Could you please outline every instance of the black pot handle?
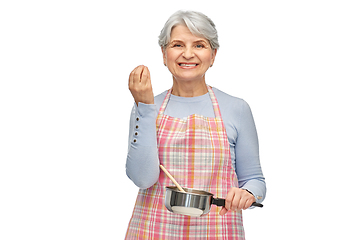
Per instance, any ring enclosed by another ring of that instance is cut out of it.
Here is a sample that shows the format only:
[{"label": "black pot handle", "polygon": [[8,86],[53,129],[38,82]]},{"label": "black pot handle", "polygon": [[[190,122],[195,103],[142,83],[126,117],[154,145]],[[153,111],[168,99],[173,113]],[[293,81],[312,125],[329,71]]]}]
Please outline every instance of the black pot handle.
[{"label": "black pot handle", "polygon": [[[212,200],[212,204],[216,205],[217,206],[225,206],[225,199],[217,198],[213,198]],[[255,207],[259,207],[262,208],[263,206],[263,205],[259,203],[253,202],[251,206]]]},{"label": "black pot handle", "polygon": [[221,206],[225,206],[225,199],[217,198],[213,198],[212,200],[212,204],[213,204],[220,207]]}]

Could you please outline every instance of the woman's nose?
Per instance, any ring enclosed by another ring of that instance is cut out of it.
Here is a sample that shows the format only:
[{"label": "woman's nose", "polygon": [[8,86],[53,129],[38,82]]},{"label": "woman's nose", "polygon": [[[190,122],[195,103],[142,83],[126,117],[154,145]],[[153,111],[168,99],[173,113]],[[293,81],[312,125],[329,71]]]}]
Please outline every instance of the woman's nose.
[{"label": "woman's nose", "polygon": [[183,55],[184,58],[189,59],[193,57],[194,57],[194,53],[192,48],[184,48]]}]

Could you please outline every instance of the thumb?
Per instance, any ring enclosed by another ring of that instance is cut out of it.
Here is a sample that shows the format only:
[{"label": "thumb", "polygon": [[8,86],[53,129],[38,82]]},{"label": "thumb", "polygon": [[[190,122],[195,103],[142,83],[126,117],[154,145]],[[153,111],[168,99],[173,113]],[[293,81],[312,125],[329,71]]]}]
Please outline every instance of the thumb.
[{"label": "thumb", "polygon": [[151,84],[151,80],[150,73],[149,69],[146,67],[145,66],[142,74],[144,82],[149,83]]},{"label": "thumb", "polygon": [[223,206],[219,213],[219,215],[223,216],[224,215],[229,211],[224,207]]}]

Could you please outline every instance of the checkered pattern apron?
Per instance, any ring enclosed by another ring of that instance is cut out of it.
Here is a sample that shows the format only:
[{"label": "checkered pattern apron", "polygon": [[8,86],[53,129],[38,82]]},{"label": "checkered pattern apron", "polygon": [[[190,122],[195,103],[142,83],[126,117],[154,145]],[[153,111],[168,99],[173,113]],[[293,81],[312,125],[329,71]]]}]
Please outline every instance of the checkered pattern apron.
[{"label": "checkered pattern apron", "polygon": [[[229,144],[224,124],[222,120],[217,100],[210,86],[207,87],[214,107],[215,118],[209,118],[195,114],[183,119],[163,115],[171,94],[171,90],[169,90],[159,111],[157,119],[157,133],[159,158],[160,162],[173,176],[182,187],[193,188],[210,192],[217,197],[225,198],[230,188],[238,186],[236,174],[232,166]],[[161,170],[158,182],[148,189],[140,189],[138,195],[132,217],[128,227],[126,239],[162,239],[166,240],[177,239],[245,239],[241,212],[230,211],[224,216],[219,215],[220,207],[212,205],[210,213],[201,217],[192,217],[175,214],[167,210],[164,204],[166,186],[173,186],[172,182]]]}]

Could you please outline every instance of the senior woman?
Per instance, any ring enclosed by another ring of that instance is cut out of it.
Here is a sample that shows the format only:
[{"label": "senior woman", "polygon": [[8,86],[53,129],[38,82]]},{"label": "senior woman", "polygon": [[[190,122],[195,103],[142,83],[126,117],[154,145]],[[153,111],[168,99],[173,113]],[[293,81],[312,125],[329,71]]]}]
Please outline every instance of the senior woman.
[{"label": "senior woman", "polygon": [[[205,81],[205,74],[209,68],[213,66],[219,46],[217,32],[211,19],[199,12],[187,11],[178,11],[169,18],[161,32],[159,38],[164,64],[172,74],[173,87],[154,98],[148,67],[142,65],[135,68],[131,73],[129,79],[129,88],[135,100],[134,107],[131,114],[128,155],[126,165],[126,174],[140,188],[132,216],[127,230],[126,239],[245,239],[242,220],[242,210],[248,209],[254,202],[263,202],[266,191],[266,187],[259,160],[257,133],[250,108],[244,100],[229,95],[213,87],[208,86]],[[165,187],[173,184],[159,168],[159,164],[164,165],[182,187],[204,190],[226,199],[225,208],[212,207],[210,213],[201,217],[191,217],[173,213],[167,210],[164,204]]]}]

